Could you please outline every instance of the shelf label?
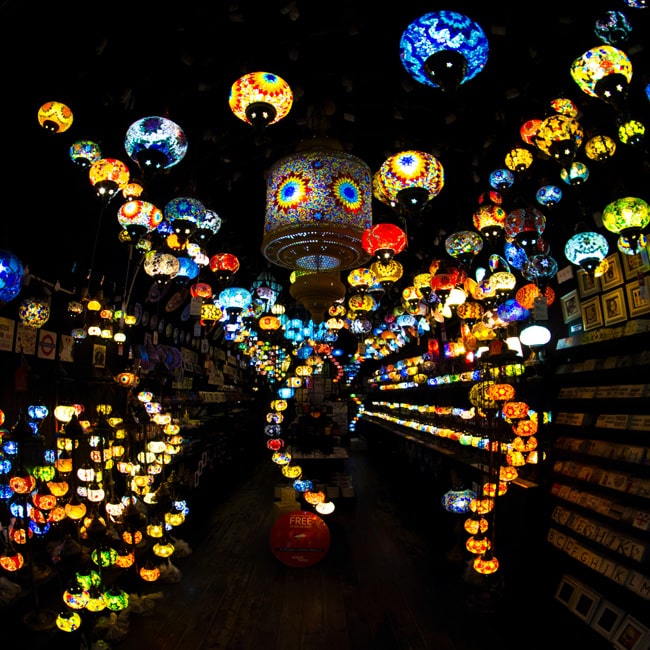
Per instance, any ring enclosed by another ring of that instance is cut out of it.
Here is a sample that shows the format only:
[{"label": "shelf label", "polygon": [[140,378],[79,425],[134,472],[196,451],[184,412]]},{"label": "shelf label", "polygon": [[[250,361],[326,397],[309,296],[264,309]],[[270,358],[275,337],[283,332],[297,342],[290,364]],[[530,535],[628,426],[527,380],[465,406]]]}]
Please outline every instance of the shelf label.
[{"label": "shelf label", "polygon": [[642,431],[646,431],[650,430],[650,415],[644,415],[630,415],[628,427],[632,430]]}]

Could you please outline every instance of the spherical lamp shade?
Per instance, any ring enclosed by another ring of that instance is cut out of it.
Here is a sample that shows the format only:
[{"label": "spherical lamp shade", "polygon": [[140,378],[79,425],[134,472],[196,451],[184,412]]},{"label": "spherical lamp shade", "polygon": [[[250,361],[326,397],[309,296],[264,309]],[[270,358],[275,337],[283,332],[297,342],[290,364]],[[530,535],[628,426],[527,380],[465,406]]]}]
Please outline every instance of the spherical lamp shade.
[{"label": "spherical lamp shade", "polygon": [[163,214],[161,210],[151,203],[138,199],[127,201],[117,211],[117,218],[120,225],[129,235],[132,239],[137,239],[154,230],[159,226],[163,219]]},{"label": "spherical lamp shade", "polygon": [[591,160],[599,162],[608,160],[616,153],[616,143],[614,139],[606,135],[595,135],[588,140],[584,145],[585,155]]},{"label": "spherical lamp shade", "polygon": [[399,226],[389,223],[379,223],[364,231],[362,238],[362,245],[365,251],[379,260],[385,263],[391,260],[393,256],[402,252],[407,247],[407,235]]},{"label": "spherical lamp shade", "polygon": [[228,287],[220,292],[218,302],[230,313],[235,312],[235,313],[239,312],[250,305],[252,300],[252,295],[250,291],[242,287]]},{"label": "spherical lamp shade", "polygon": [[470,503],[477,498],[477,494],[473,491],[469,489],[452,489],[444,494],[441,501],[444,509],[448,512],[459,514],[470,512]]},{"label": "spherical lamp shade", "polygon": [[143,267],[146,274],[155,279],[159,284],[163,284],[175,277],[180,269],[180,263],[177,257],[172,254],[155,250],[151,250],[146,253],[144,258]]},{"label": "spherical lamp shade", "polygon": [[228,253],[220,253],[212,256],[209,260],[209,268],[217,277],[218,281],[224,281],[228,279],[239,270],[240,266],[239,260],[235,255]]},{"label": "spherical lamp shade", "polygon": [[616,200],[607,205],[602,212],[602,221],[603,225],[607,230],[616,234],[625,236],[629,242],[631,247],[635,250],[638,244],[638,240],[642,233],[641,231],[650,223],[650,207],[647,202],[640,198],[634,197],[625,197]]},{"label": "spherical lamp shade", "polygon": [[632,78],[632,63],[625,52],[610,45],[602,45],[590,49],[573,61],[570,68],[571,77],[582,91],[589,96],[598,98],[615,106],[620,106],[626,99],[630,82]]},{"label": "spherical lamp shade", "polygon": [[489,48],[487,38],[482,28],[475,22],[463,14],[444,10],[426,14],[408,25],[400,39],[400,59],[407,72],[419,83],[449,91],[474,78],[485,66],[488,60]]},{"label": "spherical lamp shade", "polygon": [[504,191],[512,187],[515,181],[515,176],[508,168],[499,168],[492,171],[489,177],[489,183],[495,190]]},{"label": "spherical lamp shade", "polygon": [[445,239],[445,250],[450,256],[466,264],[483,249],[483,240],[479,233],[470,230],[454,232]]},{"label": "spherical lamp shade", "polygon": [[475,227],[489,244],[494,247],[500,240],[504,232],[504,225],[507,213],[503,208],[495,204],[487,203],[479,206],[477,210],[473,213],[473,223]]},{"label": "spherical lamp shade", "polygon": [[536,195],[536,199],[539,204],[545,207],[552,207],[558,204],[563,197],[562,190],[557,185],[550,184],[544,185],[537,190]]},{"label": "spherical lamp shade", "polygon": [[103,158],[94,162],[89,169],[89,179],[100,198],[109,199],[128,183],[130,178],[130,173],[127,166],[119,160],[112,158]]},{"label": "spherical lamp shade", "polygon": [[525,309],[530,310],[534,308],[537,299],[543,296],[546,300],[547,305],[550,306],[555,301],[555,291],[548,285],[543,292],[538,285],[531,282],[520,287],[517,291],[515,296],[516,302]]},{"label": "spherical lamp shade", "polygon": [[167,169],[179,163],[186,154],[188,145],[186,135],[179,125],[164,117],[150,116],[138,120],[130,125],[126,133],[124,144],[127,155],[144,171],[149,170]]},{"label": "spherical lamp shade", "polygon": [[364,293],[377,282],[377,277],[371,268],[363,267],[351,270],[347,277],[347,281],[350,286],[355,292]]},{"label": "spherical lamp shade", "polygon": [[24,268],[22,263],[18,257],[11,251],[4,249],[0,249],[0,306],[3,306],[18,296],[21,290],[24,273]]},{"label": "spherical lamp shade", "polygon": [[272,166],[267,183],[264,231],[261,251],[268,261],[279,266],[296,270],[317,271],[328,271],[350,269],[363,265],[370,258],[362,246],[362,233],[372,225],[372,194],[370,169],[363,161],[341,150],[321,145],[281,159]]},{"label": "spherical lamp shade", "polygon": [[388,262],[377,261],[372,263],[370,266],[376,277],[378,282],[382,287],[386,287],[400,280],[403,274],[403,265],[394,259],[393,259]]},{"label": "spherical lamp shade", "polygon": [[567,166],[562,168],[560,174],[562,181],[568,185],[576,187],[582,185],[589,177],[589,168],[583,163],[579,161],[574,161]]},{"label": "spherical lamp shade", "polygon": [[566,242],[564,250],[566,258],[573,264],[575,264],[589,273],[592,273],[600,263],[602,259],[606,257],[609,250],[609,246],[606,238],[598,232],[587,231],[589,232],[580,232],[574,235]]},{"label": "spherical lamp shade", "polygon": [[242,76],[231,87],[229,99],[229,106],[234,115],[244,122],[256,126],[266,126],[277,123],[289,113],[293,100],[293,94],[287,82],[277,75],[269,72],[253,72]]},{"label": "spherical lamp shade", "polygon": [[600,15],[596,20],[594,24],[594,34],[602,43],[616,47],[624,45],[629,39],[632,32],[632,25],[624,13],[620,11],[610,10]]},{"label": "spherical lamp shade", "polygon": [[532,164],[534,160],[533,153],[528,148],[518,145],[511,148],[505,157],[505,166],[511,171],[517,173],[522,173],[528,169]]},{"label": "spherical lamp shade", "polygon": [[518,208],[508,213],[504,225],[506,235],[514,239],[526,252],[531,252],[545,229],[546,223],[546,218],[544,214],[535,208]]},{"label": "spherical lamp shade", "polygon": [[222,225],[222,219],[214,210],[206,209],[198,217],[196,225],[196,228],[192,234],[192,240],[202,243],[207,241],[212,237],[218,233]]},{"label": "spherical lamp shade", "polygon": [[164,219],[170,224],[174,232],[182,241],[186,241],[189,236],[195,231],[206,209],[203,203],[197,199],[189,197],[177,197],[168,202],[165,206],[164,211]]},{"label": "spherical lamp shade", "polygon": [[71,160],[80,167],[86,168],[102,158],[101,150],[98,144],[89,140],[80,140],[75,142],[70,146],[69,153]]},{"label": "spherical lamp shade", "polygon": [[547,326],[535,323],[531,323],[522,329],[519,336],[521,343],[530,347],[542,346],[547,344],[551,338],[551,333]]},{"label": "spherical lamp shade", "polygon": [[579,148],[583,142],[584,132],[581,125],[575,117],[561,114],[553,114],[543,120],[538,129],[535,138],[535,144],[538,149],[561,164],[566,165],[573,161]]},{"label": "spherical lamp shade", "polygon": [[42,299],[33,297],[28,297],[23,300],[19,306],[18,311],[18,318],[22,324],[28,327],[36,329],[40,328],[48,322],[50,315],[50,307],[48,302]]},{"label": "spherical lamp shade", "polygon": [[374,195],[377,200],[388,199],[388,204],[392,206],[398,205],[407,211],[416,210],[438,195],[443,188],[445,179],[444,168],[438,159],[429,153],[413,150],[406,150],[391,156],[384,161],[379,169],[377,182],[378,190]]},{"label": "spherical lamp shade", "polygon": [[50,101],[43,104],[39,109],[37,115],[39,124],[47,131],[51,133],[61,133],[67,131],[72,124],[74,119],[72,111],[66,104],[56,101]]}]

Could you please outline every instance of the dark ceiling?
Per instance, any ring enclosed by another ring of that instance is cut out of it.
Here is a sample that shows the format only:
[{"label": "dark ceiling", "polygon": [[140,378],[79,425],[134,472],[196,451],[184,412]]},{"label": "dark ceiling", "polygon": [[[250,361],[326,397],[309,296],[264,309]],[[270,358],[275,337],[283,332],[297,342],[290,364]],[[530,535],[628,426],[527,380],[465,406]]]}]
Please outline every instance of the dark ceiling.
[{"label": "dark ceiling", "polygon": [[[33,274],[75,289],[91,278],[121,291],[125,280],[127,247],[117,241],[116,203],[103,208],[83,172],[68,158],[68,146],[80,138],[98,141],[104,156],[121,159],[137,171],[124,152],[124,133],[135,120],[148,115],[165,115],[183,127],[189,142],[187,155],[178,165],[150,179],[149,195],[160,208],[174,196],[194,196],[223,217],[223,228],[208,244],[208,254],[231,252],[239,257],[242,267],[235,283],[247,285],[268,265],[260,253],[264,215],[265,173],[271,164],[321,128],[376,171],[387,156],[409,147],[434,153],[443,164],[447,184],[425,210],[420,231],[404,255],[425,271],[431,259],[440,253],[445,234],[472,227],[472,213],[493,169],[502,167],[505,154],[511,145],[520,141],[519,128],[527,119],[547,117],[551,98],[563,95],[578,103],[587,129],[613,131],[614,109],[581,93],[570,77],[569,66],[578,55],[600,43],[593,34],[594,20],[608,10],[624,11],[635,29],[626,48],[634,64],[635,75],[630,102],[647,119],[649,105],[643,91],[647,82],[647,9],[629,7],[624,1],[576,3],[554,0],[515,10],[509,2],[449,2],[443,5],[406,1],[381,8],[354,0],[267,2],[251,0],[206,3],[188,0],[169,9],[152,2],[113,3],[101,6],[35,8],[32,3],[4,1],[0,9],[0,40],[2,68],[5,211],[0,226],[0,245],[17,253]],[[428,12],[443,9],[464,13],[482,26],[491,46],[487,65],[479,75],[450,94],[422,85],[410,78],[399,59],[399,39],[409,23]],[[561,246],[577,221],[593,218],[625,183],[627,191],[647,194],[648,178],[645,150],[621,153],[612,169],[595,169],[584,189],[567,188],[567,200],[548,214],[547,236],[560,267],[566,265]],[[257,70],[274,72],[287,81],[294,91],[293,109],[283,121],[268,128],[261,143],[250,126],[237,119],[228,108],[229,87],[242,74]],[[521,179],[507,198],[510,206],[534,202],[534,191],[544,181],[560,184],[558,164],[538,159],[530,176]],[[64,101],[76,118],[69,132],[52,135],[37,125],[36,112],[48,100]],[[375,204],[375,220],[390,217],[387,205]],[[272,269],[281,279],[285,270]]]}]

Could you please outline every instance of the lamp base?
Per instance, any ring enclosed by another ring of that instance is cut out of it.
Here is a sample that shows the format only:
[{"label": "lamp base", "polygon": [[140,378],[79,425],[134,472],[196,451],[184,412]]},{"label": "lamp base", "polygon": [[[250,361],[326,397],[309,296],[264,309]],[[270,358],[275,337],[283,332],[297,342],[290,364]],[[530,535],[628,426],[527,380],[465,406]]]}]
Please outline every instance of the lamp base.
[{"label": "lamp base", "polygon": [[39,609],[30,611],[24,614],[22,618],[24,625],[34,631],[47,631],[53,629],[56,625],[57,614],[51,610],[43,609]]}]

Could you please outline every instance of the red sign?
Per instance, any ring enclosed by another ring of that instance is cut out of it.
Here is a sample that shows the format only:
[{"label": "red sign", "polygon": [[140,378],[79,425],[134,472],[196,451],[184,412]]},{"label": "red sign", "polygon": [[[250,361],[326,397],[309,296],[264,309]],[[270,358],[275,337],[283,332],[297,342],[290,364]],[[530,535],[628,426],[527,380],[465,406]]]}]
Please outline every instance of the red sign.
[{"label": "red sign", "polygon": [[330,533],[327,525],[321,517],[309,511],[293,511],[278,518],[272,529],[270,537],[271,548],[276,557],[287,565],[295,567],[304,567],[313,565],[322,559],[328,551],[330,543]]}]

